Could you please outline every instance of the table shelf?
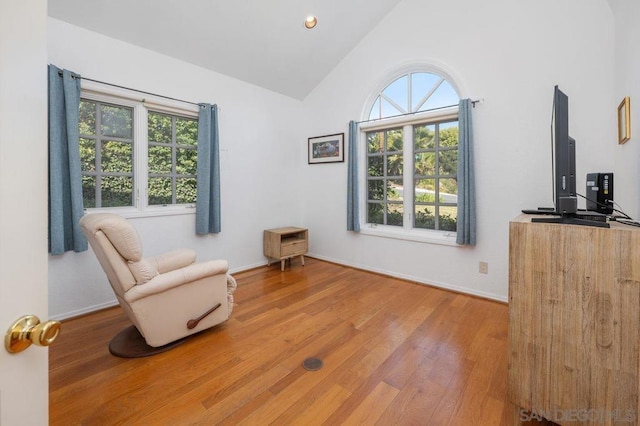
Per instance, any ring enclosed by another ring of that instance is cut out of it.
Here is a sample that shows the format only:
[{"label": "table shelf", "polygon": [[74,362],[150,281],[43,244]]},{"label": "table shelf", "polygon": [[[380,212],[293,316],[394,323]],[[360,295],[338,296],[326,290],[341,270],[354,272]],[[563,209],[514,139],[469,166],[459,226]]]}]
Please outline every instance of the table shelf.
[{"label": "table shelf", "polygon": [[294,257],[300,256],[302,265],[304,266],[304,255],[308,250],[308,230],[305,228],[293,227],[288,227],[269,229],[264,231],[263,242],[264,255],[268,258],[268,265],[270,265],[273,259],[281,262],[281,270],[284,271],[285,261]]}]

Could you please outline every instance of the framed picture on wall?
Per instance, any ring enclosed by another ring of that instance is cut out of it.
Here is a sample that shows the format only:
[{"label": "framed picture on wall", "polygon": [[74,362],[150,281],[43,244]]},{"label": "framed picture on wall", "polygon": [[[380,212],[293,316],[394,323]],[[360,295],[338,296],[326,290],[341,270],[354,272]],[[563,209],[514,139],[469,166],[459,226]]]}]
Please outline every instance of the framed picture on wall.
[{"label": "framed picture on wall", "polygon": [[330,163],[337,162],[344,162],[344,133],[315,137],[308,138],[308,163],[311,164]]},{"label": "framed picture on wall", "polygon": [[618,107],[618,138],[619,144],[623,144],[629,140],[631,136],[630,119],[630,99],[627,95],[622,101]]}]

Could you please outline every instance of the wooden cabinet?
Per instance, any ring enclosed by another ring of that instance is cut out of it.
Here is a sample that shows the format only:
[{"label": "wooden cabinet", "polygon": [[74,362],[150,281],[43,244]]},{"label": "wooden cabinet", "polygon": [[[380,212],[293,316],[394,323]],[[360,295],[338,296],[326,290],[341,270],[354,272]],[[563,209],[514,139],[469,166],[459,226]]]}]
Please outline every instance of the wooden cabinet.
[{"label": "wooden cabinet", "polygon": [[285,227],[264,230],[263,241],[264,254],[268,259],[269,266],[272,260],[279,260],[281,263],[281,270],[284,271],[285,264],[285,260],[289,259],[293,257],[299,256],[304,267],[304,255],[308,250],[308,230],[304,228],[292,227]]},{"label": "wooden cabinet", "polygon": [[[640,277],[640,229],[612,222],[610,229],[571,225],[530,223],[531,216],[521,216],[510,223],[509,282],[509,398],[516,406],[560,424],[588,424],[593,425],[638,424],[639,407]],[[528,415],[518,409],[519,420],[526,420]]]}]

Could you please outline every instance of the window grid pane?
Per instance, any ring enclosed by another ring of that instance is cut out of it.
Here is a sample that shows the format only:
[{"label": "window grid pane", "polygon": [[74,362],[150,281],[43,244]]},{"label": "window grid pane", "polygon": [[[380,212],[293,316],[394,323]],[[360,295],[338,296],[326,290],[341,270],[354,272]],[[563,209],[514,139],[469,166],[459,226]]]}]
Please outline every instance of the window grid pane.
[{"label": "window grid pane", "polygon": [[163,143],[161,144],[171,143],[171,137],[172,127],[171,116],[154,112],[148,112],[148,124],[147,128],[148,134],[148,142]]},{"label": "window grid pane", "polygon": [[133,170],[133,147],[131,143],[127,143],[108,140],[101,143],[101,172],[126,173],[131,173]]},{"label": "window grid pane", "polygon": [[170,146],[150,144],[148,151],[148,161],[149,165],[148,169],[150,174],[170,174],[172,165],[171,156],[172,156],[171,151],[172,151]]},{"label": "window grid pane", "polygon": [[176,120],[176,143],[181,146],[185,145],[187,146],[196,147],[197,143],[197,130],[198,124],[197,120],[178,117]]},{"label": "window grid pane", "polygon": [[133,110],[130,108],[100,103],[99,115],[101,123],[99,128],[102,136],[108,137],[112,137],[131,140],[133,137],[132,129],[133,131]]},{"label": "window grid pane", "polygon": [[79,113],[79,133],[82,135],[92,136],[96,134],[96,106],[95,102],[86,101],[82,100],[80,104]]},{"label": "window grid pane", "polygon": [[133,205],[133,176],[121,176],[103,175],[101,180],[102,196],[102,207],[123,207]]},{"label": "window grid pane", "polygon": [[367,222],[371,223],[398,226],[403,226],[404,205],[403,165],[403,130],[398,128],[366,133],[367,150]]},{"label": "window grid pane", "polygon": [[414,127],[414,154],[415,158],[414,167],[414,227],[419,228],[450,231],[455,231],[457,224],[457,156],[458,124],[456,120],[452,122],[440,122]]},{"label": "window grid pane", "polygon": [[95,171],[96,155],[96,145],[95,138],[88,138],[80,137],[79,140],[80,155],[81,161],[81,170],[86,171]]},{"label": "window grid pane", "polygon": [[133,190],[133,163],[133,108],[96,101],[81,99],[79,122],[81,167],[83,190],[83,201],[86,208],[134,206]]},{"label": "window grid pane", "polygon": [[164,205],[194,203],[196,196],[195,188],[197,164],[197,120],[171,115],[149,112],[148,117],[149,134],[148,165],[149,174],[148,183],[148,205]]}]

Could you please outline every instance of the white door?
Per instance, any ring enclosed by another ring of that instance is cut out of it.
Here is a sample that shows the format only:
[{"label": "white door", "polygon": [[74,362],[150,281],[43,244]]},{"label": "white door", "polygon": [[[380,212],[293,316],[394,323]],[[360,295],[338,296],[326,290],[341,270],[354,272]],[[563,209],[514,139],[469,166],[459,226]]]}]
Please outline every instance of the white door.
[{"label": "white door", "polygon": [[23,315],[30,314],[36,315],[42,320],[47,320],[47,93],[46,0],[17,1],[13,0],[0,0],[0,330],[3,345],[0,349],[0,426],[25,425],[46,425],[48,421],[48,349],[34,346],[19,354],[9,354],[4,347],[5,332],[13,322]]}]

